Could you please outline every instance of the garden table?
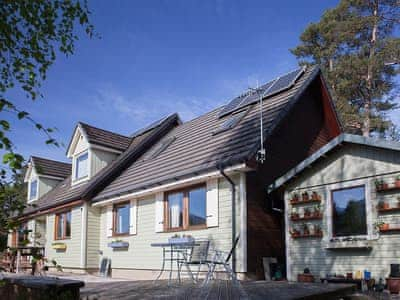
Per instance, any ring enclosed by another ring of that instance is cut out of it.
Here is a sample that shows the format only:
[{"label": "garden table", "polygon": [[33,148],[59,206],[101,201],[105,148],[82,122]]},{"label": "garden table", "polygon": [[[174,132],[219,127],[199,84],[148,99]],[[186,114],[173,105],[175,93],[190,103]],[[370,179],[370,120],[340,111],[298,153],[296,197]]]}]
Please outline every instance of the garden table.
[{"label": "garden table", "polygon": [[188,263],[189,259],[189,252],[195,246],[199,245],[194,242],[167,242],[165,243],[152,243],[151,246],[154,247],[159,247],[163,249],[162,266],[160,272],[154,281],[157,281],[166,270],[166,262],[170,261],[169,276],[168,285],[170,285],[172,278],[173,266],[176,261],[177,267],[177,275],[179,283],[181,282],[181,275],[180,277],[181,270],[180,263],[185,266],[189,275],[193,282],[195,282],[195,280]]}]

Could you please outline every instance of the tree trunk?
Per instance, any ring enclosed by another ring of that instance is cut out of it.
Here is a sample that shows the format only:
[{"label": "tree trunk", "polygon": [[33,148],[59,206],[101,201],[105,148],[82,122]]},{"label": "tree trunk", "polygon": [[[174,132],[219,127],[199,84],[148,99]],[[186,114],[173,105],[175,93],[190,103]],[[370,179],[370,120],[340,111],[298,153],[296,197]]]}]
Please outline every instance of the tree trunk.
[{"label": "tree trunk", "polygon": [[370,119],[372,106],[373,74],[373,68],[376,44],[378,27],[378,14],[379,0],[375,0],[373,3],[373,14],[374,18],[372,32],[371,31],[370,49],[368,61],[366,82],[367,86],[367,94],[364,100],[364,117],[362,129],[362,134],[367,137],[370,135],[371,127]]}]

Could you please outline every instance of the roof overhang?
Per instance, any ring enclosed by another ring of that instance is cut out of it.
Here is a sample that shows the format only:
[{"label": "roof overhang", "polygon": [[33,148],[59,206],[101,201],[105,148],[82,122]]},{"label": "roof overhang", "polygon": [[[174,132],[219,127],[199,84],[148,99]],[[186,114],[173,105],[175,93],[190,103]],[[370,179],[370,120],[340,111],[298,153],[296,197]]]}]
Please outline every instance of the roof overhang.
[{"label": "roof overhang", "polygon": [[[198,183],[208,179],[222,177],[221,172],[217,170],[188,178],[175,181],[170,183],[164,184],[154,187],[117,196],[107,199],[92,203],[92,206],[103,206],[108,205],[112,203],[124,201],[128,199],[139,198],[154,194],[154,193],[177,188]],[[225,173],[230,174],[237,172],[249,171],[249,167],[245,164],[240,164],[234,166],[225,168],[224,171]]]},{"label": "roof overhang", "polygon": [[271,192],[282,186],[292,179],[304,170],[309,167],[315,162],[338,146],[344,143],[354,144],[396,151],[400,151],[400,143],[386,140],[350,134],[345,134],[345,133],[338,136],[322,147],[306,159],[290,170],[285,174],[276,180],[275,182],[268,186],[268,192]]}]

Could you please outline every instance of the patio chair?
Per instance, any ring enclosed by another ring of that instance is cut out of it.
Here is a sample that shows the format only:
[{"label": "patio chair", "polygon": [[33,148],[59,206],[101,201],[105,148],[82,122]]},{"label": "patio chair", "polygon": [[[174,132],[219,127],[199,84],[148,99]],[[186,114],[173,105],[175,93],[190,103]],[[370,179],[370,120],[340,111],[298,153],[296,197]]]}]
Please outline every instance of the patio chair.
[{"label": "patio chair", "polygon": [[239,235],[235,240],[230,251],[228,253],[223,251],[217,250],[213,250],[214,254],[212,259],[207,261],[209,265],[209,269],[203,284],[203,286],[207,285],[210,279],[214,277],[215,270],[217,265],[223,266],[224,270],[229,276],[232,281],[236,283],[237,281],[236,275],[234,271],[231,267],[230,265],[230,261],[234,251],[237,245],[239,240]]},{"label": "patio chair", "polygon": [[198,281],[198,278],[201,268],[202,265],[208,265],[207,258],[208,260],[208,254],[210,242],[209,240],[196,240],[195,244],[192,248],[189,254],[188,258],[186,262],[182,260],[179,263],[179,270],[178,275],[184,263],[189,266],[191,265],[195,265],[198,267],[196,275],[196,281]]}]

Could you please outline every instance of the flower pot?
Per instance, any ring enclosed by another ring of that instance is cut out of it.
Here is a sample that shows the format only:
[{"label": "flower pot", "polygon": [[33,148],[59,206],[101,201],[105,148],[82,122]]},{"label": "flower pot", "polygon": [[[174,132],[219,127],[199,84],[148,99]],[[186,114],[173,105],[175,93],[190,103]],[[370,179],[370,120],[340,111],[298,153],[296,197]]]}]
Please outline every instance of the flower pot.
[{"label": "flower pot", "polygon": [[67,246],[65,243],[53,243],[52,245],[52,249],[59,250],[66,250]]},{"label": "flower pot", "polygon": [[400,278],[390,277],[385,279],[388,287],[388,290],[393,294],[398,294],[400,291]]},{"label": "flower pot", "polygon": [[320,201],[321,200],[321,196],[319,194],[313,193],[311,197],[312,200],[316,201]]},{"label": "flower pot", "polygon": [[314,276],[311,274],[298,274],[298,282],[309,283],[315,282],[314,281]]},{"label": "flower pot", "polygon": [[108,243],[108,247],[115,249],[125,249],[129,247],[129,242],[119,241],[114,242]]},{"label": "flower pot", "polygon": [[306,194],[302,194],[302,201],[304,202],[309,201],[309,197],[308,193],[304,193]]},{"label": "flower pot", "polygon": [[379,227],[381,231],[388,230],[389,228],[389,224],[385,224],[387,223],[380,225]]},{"label": "flower pot", "polygon": [[400,188],[400,180],[398,179],[396,179],[395,183],[395,187],[398,188]]}]

